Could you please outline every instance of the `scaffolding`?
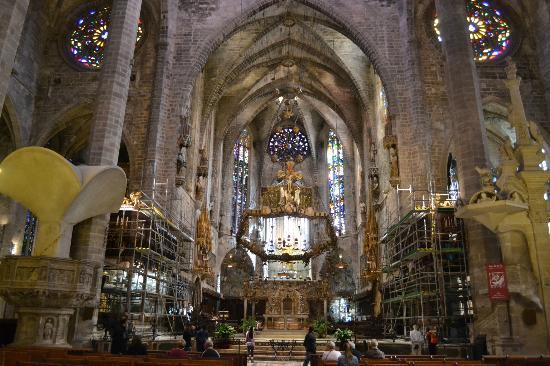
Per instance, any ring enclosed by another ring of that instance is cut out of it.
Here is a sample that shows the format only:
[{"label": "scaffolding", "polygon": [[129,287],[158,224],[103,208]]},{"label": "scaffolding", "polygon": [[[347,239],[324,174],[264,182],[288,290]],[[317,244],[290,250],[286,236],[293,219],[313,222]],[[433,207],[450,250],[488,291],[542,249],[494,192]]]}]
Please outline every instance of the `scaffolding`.
[{"label": "scaffolding", "polygon": [[114,314],[127,312],[136,326],[136,330],[143,335],[167,332],[174,334],[183,324],[192,290],[191,280],[193,239],[189,233],[184,232],[182,224],[168,214],[158,203],[141,192],[131,194],[130,198],[125,200],[118,213],[111,215],[106,237],[105,263],[102,282],[99,313],[100,319],[107,320]]},{"label": "scaffolding", "polygon": [[428,327],[437,326],[443,337],[459,341],[468,337],[468,328],[473,316],[464,233],[462,221],[454,216],[455,195],[447,193],[441,194],[409,189],[406,204],[411,203],[407,213],[396,222],[389,226],[380,240],[383,283],[382,288],[383,298],[384,334],[394,336],[407,336],[413,325],[417,323],[424,331]]}]

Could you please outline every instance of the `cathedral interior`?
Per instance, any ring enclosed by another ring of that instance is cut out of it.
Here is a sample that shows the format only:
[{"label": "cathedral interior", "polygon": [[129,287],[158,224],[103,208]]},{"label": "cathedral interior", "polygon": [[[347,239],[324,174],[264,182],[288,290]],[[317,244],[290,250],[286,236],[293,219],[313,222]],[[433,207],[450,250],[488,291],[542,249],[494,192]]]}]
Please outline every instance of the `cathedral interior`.
[{"label": "cathedral interior", "polygon": [[264,331],[303,332],[315,322],[352,330],[356,337],[407,341],[414,324],[423,332],[435,327],[447,344],[485,343],[489,355],[550,353],[550,2],[541,0],[1,0],[0,9],[0,211],[0,344],[46,347],[90,347],[90,340],[101,339],[109,320],[125,313],[144,340],[180,335],[186,324],[233,324],[252,319]]}]

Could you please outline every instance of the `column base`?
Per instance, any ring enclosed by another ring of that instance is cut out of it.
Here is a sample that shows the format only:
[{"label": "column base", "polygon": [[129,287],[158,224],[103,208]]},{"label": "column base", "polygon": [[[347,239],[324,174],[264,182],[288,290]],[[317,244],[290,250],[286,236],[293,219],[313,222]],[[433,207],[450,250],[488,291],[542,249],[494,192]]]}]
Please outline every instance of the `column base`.
[{"label": "column base", "polygon": [[44,347],[71,348],[71,346],[67,341],[67,336],[70,318],[75,309],[67,308],[31,308],[21,307],[16,310],[18,317],[18,323],[14,342],[10,346],[35,346]]}]

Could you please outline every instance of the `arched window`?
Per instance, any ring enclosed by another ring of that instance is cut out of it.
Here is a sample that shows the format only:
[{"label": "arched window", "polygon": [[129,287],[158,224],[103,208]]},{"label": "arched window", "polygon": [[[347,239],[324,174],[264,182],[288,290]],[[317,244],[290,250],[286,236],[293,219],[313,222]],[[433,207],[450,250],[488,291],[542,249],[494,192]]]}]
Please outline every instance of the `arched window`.
[{"label": "arched window", "polygon": [[29,209],[26,215],[23,236],[23,240],[21,252],[21,256],[31,256],[34,244],[36,233],[38,221],[36,217],[32,213]]},{"label": "arched window", "polygon": [[459,196],[459,183],[458,178],[457,165],[456,161],[450,153],[448,157],[447,170],[447,184],[449,195],[449,200],[457,200]]},{"label": "arched window", "polygon": [[233,153],[234,159],[233,184],[232,219],[232,227],[233,233],[236,233],[243,210],[246,208],[248,200],[249,166],[249,157],[250,137],[248,132],[245,128],[234,145]]},{"label": "arched window", "polygon": [[[466,5],[468,26],[470,34],[470,38],[475,60],[481,62],[498,59],[506,55],[509,51],[511,46],[512,28],[511,22],[503,15],[503,11],[494,6],[493,1],[485,0],[467,0]],[[439,19],[435,17],[433,25],[438,38],[440,42],[442,41],[439,29]]]},{"label": "arched window", "polygon": [[345,233],[345,217],[344,194],[344,160],[342,144],[334,131],[330,130],[328,135],[327,154],[328,176],[329,200],[329,209],[337,235],[341,235]]},{"label": "arched window", "polygon": [[[101,7],[99,8],[93,7],[86,10],[79,15],[71,25],[68,33],[67,48],[70,55],[77,64],[85,69],[96,70],[100,68],[103,62],[105,45],[109,32],[109,24],[111,12],[111,7]],[[137,39],[137,45],[144,39],[145,29],[142,19],[140,19],[138,24]]]}]

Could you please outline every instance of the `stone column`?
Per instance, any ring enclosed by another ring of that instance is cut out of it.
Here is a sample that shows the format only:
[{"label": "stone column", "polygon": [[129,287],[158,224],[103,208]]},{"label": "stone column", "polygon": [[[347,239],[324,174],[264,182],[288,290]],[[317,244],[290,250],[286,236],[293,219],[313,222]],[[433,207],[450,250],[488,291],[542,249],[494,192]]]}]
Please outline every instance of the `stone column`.
[{"label": "stone column", "polygon": [[546,1],[530,1],[525,3],[525,5],[533,21],[533,25],[539,63],[540,77],[544,85],[547,116],[546,120],[550,122],[550,35],[548,31],[550,24],[550,2]]},{"label": "stone column", "polygon": [[[488,165],[486,132],[483,121],[483,116],[477,71],[470,43],[465,4],[461,1],[451,0],[436,0],[436,9],[439,20],[443,51],[445,58],[445,68],[447,89],[453,133],[457,148],[452,154],[456,156],[461,198],[467,200],[480,189],[479,177],[475,170],[475,166],[484,167]],[[509,343],[511,332],[509,315],[504,302],[491,304],[488,298],[485,265],[489,263],[501,262],[500,249],[495,237],[480,225],[467,220],[466,225],[469,243],[469,270],[471,278],[476,317],[474,328],[474,334],[487,334],[490,343],[493,336],[496,344]],[[494,351],[499,352],[498,345]]]},{"label": "stone column", "polygon": [[324,299],[323,302],[323,308],[324,320],[327,320],[327,299]]},{"label": "stone column", "polygon": [[248,302],[246,298],[244,300],[244,314],[243,318],[246,319],[247,317],[247,312]]},{"label": "stone column", "polygon": [[[106,45],[104,62],[102,66],[91,133],[87,164],[92,165],[116,165],[120,146],[134,52],[137,38],[137,30],[142,0],[114,0],[112,9],[108,40]],[[75,244],[71,249],[71,258],[76,259],[87,259],[94,262],[99,266],[103,265],[105,248],[104,241],[109,217],[107,215],[88,220],[79,226],[75,236]],[[75,323],[79,324],[74,331],[74,344],[89,341],[89,335],[98,312],[94,310],[91,318],[80,319]],[[90,308],[96,308],[99,295],[101,281],[98,279],[98,296],[93,304],[89,304]],[[80,314],[91,314],[88,308]]]},{"label": "stone column", "polygon": [[[167,100],[170,90],[169,86],[172,55],[172,48],[168,42],[170,26],[169,21],[170,17],[168,13],[167,2],[161,1],[161,14],[158,40],[156,44],[157,49],[156,68],[151,104],[151,110],[149,127],[147,136],[146,157],[144,167],[144,180],[142,183],[142,190],[147,194],[151,195],[155,189],[154,183],[157,170],[162,170],[157,166],[159,163],[159,147],[165,139],[164,129],[163,127],[168,118],[169,109],[167,106]],[[177,156],[173,156],[174,163]]]},{"label": "stone column", "polygon": [[25,21],[29,0],[0,0],[0,107],[3,106],[9,83],[21,35]]}]

